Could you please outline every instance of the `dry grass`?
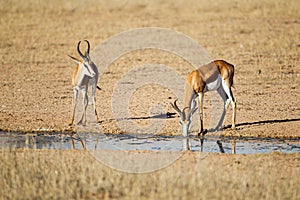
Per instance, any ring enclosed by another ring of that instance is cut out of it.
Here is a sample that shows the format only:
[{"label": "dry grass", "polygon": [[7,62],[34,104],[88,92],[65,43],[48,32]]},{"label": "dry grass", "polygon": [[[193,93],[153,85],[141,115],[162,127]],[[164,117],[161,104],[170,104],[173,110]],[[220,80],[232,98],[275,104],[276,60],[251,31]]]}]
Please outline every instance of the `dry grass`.
[{"label": "dry grass", "polygon": [[[238,131],[224,131],[225,135],[269,137],[299,137],[300,96],[299,13],[299,0],[249,1],[195,1],[124,1],[101,1],[97,0],[85,1],[0,1],[0,130],[25,131],[53,130],[60,131],[67,129],[72,92],[71,83],[72,63],[65,58],[67,54],[76,54],[75,46],[78,40],[89,39],[93,48],[109,37],[126,30],[143,27],[163,27],[179,31],[193,38],[210,53],[213,58],[219,58],[227,60],[236,65],[235,86],[235,93],[238,103],[237,121],[240,125]],[[194,198],[201,199],[299,199],[299,154],[285,155],[276,154],[247,156],[239,155],[232,156],[213,154],[203,160],[197,159],[197,153],[190,152],[171,166],[156,172],[145,174],[129,174],[115,171],[95,161],[86,151],[36,151],[2,150],[0,158],[0,199],[84,199],[101,198],[188,199]],[[106,133],[119,133],[119,129],[114,123],[109,105],[112,89],[119,77],[134,65],[152,62],[157,62],[175,67],[181,74],[186,74],[189,67],[179,58],[161,53],[159,59],[156,52],[134,52],[119,59],[110,66],[101,78],[99,83],[104,90],[97,94],[99,113],[103,121],[102,130]],[[147,101],[133,98],[132,115],[144,116],[148,112]],[[179,125],[178,118],[168,119],[165,133],[176,134]],[[161,99],[150,99],[154,102],[158,101],[167,106],[174,97],[172,93],[159,94]],[[283,123],[262,123],[268,120],[279,120],[294,119]],[[165,110],[172,112],[169,105]]]},{"label": "dry grass", "polygon": [[[69,2],[47,1],[1,1],[0,42],[1,67],[0,72],[0,95],[6,98],[0,98],[0,129],[17,131],[50,130],[62,131],[67,129],[72,93],[71,82],[72,62],[66,59],[67,54],[76,54],[76,44],[78,40],[89,39],[94,47],[113,35],[130,29],[144,27],[163,27],[179,31],[194,39],[209,52],[213,58],[219,58],[227,60],[236,65],[235,86],[235,95],[238,102],[237,123],[258,122],[268,120],[299,119],[299,103],[300,93],[298,85],[300,76],[299,45],[299,15],[297,11],[299,7],[299,1],[295,0],[284,1],[280,0],[270,1],[191,1],[187,2],[183,1],[119,1],[78,1]],[[99,82],[104,91],[97,93],[99,113],[103,121],[102,130],[106,133],[116,133],[121,132],[112,119],[110,99],[114,85],[121,75],[137,64],[149,63],[158,63],[173,67],[181,73],[186,74],[191,67],[175,56],[162,53],[144,51],[136,53],[132,53],[117,60],[105,71]],[[268,137],[299,137],[299,127],[297,120],[285,123],[249,125],[240,126],[239,132],[230,132],[229,135]],[[143,117],[149,110],[148,101],[141,101],[137,100],[138,104],[132,103],[132,108],[144,109],[130,111],[137,117]],[[169,104],[175,98],[174,94],[160,92],[156,90],[159,94],[160,99],[154,100],[161,102],[165,110],[173,112]],[[169,119],[163,134],[175,133],[179,126],[178,119]],[[209,124],[209,118],[205,118],[205,124]],[[228,119],[225,124],[230,124]]]},{"label": "dry grass", "polygon": [[142,199],[189,199],[193,198],[200,199],[300,199],[300,182],[299,178],[300,166],[300,159],[299,154],[283,155],[275,153],[267,155],[251,155],[253,156],[210,154],[203,159],[199,159],[199,152],[188,152],[173,164],[161,170],[143,174],[131,174],[114,170],[96,161],[88,152],[71,150],[62,151],[48,150],[2,150],[0,156],[0,199],[131,199],[135,198]]}]

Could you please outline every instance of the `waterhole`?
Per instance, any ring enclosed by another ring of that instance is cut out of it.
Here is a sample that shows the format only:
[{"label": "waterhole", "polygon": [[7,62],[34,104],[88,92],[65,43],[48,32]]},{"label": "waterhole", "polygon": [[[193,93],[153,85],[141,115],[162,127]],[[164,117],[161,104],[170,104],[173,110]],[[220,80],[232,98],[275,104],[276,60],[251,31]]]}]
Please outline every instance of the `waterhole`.
[{"label": "waterhole", "polygon": [[237,138],[215,137],[206,136],[202,139],[193,136],[188,138],[180,136],[167,136],[145,135],[126,134],[120,135],[88,134],[87,133],[73,136],[62,134],[28,134],[6,133],[0,133],[0,148],[18,148],[41,149],[81,149],[85,148],[89,150],[135,150],[170,151],[183,151],[185,144],[189,144],[191,151],[215,152],[245,154],[251,154],[277,152],[288,153],[293,153],[300,152],[300,140],[298,139],[291,140],[275,139],[247,138]]}]

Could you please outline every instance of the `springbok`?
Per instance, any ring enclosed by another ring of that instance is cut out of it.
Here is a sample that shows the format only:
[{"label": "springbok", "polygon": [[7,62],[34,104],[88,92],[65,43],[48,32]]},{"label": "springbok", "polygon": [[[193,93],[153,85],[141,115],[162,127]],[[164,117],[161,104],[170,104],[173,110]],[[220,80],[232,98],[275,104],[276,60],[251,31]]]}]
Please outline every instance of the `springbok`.
[{"label": "springbok", "polygon": [[196,110],[196,104],[195,99],[198,95],[199,104],[200,120],[200,129],[198,135],[205,133],[203,127],[203,107],[204,93],[208,91],[217,90],[224,102],[224,107],[222,115],[218,123],[216,130],[220,130],[222,126],[224,120],[225,114],[230,102],[232,106],[232,129],[235,129],[236,108],[236,104],[231,88],[233,84],[234,70],[234,66],[231,64],[223,60],[215,60],[215,61],[200,67],[196,70],[193,71],[188,74],[185,81],[184,102],[184,106],[183,111],[179,109],[176,103],[177,99],[174,102],[174,104],[171,103],[172,107],[177,111],[180,117],[180,122],[182,130],[183,136],[187,136],[191,124],[192,116]]},{"label": "springbok", "polygon": [[101,88],[97,86],[98,78],[98,70],[96,65],[94,64],[89,55],[90,48],[90,44],[86,39],[85,41],[87,44],[87,50],[84,55],[81,53],[80,48],[81,41],[78,42],[77,49],[78,53],[82,59],[83,60],[80,60],[76,58],[69,55],[68,55],[77,65],[74,69],[72,79],[72,84],[74,88],[73,91],[74,91],[72,105],[73,109],[71,117],[70,125],[73,125],[74,121],[76,107],[77,103],[78,95],[78,91],[81,90],[83,97],[83,111],[81,119],[77,124],[81,124],[85,125],[86,123],[86,111],[88,103],[88,86],[91,85],[92,87],[92,103],[94,107],[94,113],[96,117],[97,123],[99,120],[96,109],[96,102],[95,96],[96,88],[100,89]]}]

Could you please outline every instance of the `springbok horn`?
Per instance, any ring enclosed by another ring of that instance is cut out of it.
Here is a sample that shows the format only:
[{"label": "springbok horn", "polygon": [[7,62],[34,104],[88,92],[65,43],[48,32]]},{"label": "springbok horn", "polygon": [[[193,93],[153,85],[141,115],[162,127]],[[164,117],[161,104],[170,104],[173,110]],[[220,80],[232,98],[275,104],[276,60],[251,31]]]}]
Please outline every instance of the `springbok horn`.
[{"label": "springbok horn", "polygon": [[77,50],[80,56],[83,58],[85,57],[80,51],[80,45],[81,41],[79,41],[77,46]]},{"label": "springbok horn", "polygon": [[87,51],[88,55],[90,51],[90,44],[88,40],[84,40],[86,41],[88,46]]},{"label": "springbok horn", "polygon": [[174,102],[174,104],[171,103],[171,107],[172,106],[174,110],[178,112],[179,116],[183,115],[182,114],[181,110],[178,108],[177,103],[178,99],[177,98]]}]

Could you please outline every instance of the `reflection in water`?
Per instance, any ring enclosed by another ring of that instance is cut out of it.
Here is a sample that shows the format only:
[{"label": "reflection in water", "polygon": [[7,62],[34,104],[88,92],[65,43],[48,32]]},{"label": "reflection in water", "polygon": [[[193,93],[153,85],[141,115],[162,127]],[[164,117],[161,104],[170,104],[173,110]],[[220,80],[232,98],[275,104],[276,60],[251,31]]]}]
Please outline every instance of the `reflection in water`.
[{"label": "reflection in water", "polygon": [[218,137],[215,138],[211,136],[199,137],[166,136],[146,135],[137,135],[131,134],[115,135],[93,134],[88,134],[86,133],[72,136],[68,135],[51,134],[53,135],[31,134],[0,133],[0,148],[21,148],[44,149],[76,149],[99,150],[141,150],[164,151],[184,151],[188,150],[206,152],[231,153],[244,154],[267,153],[274,151],[279,151],[285,153],[291,153],[300,152],[300,140],[285,140],[250,138],[231,138],[229,139],[225,137],[222,138]]},{"label": "reflection in water", "polygon": [[[182,148],[184,151],[188,150],[192,150],[190,139],[189,137],[184,137],[182,141]],[[200,152],[206,152],[203,150],[205,138],[204,136],[199,136],[198,141],[199,139],[200,147]],[[223,148],[223,144],[220,140],[216,140],[216,143],[219,149],[219,152],[224,153],[225,153],[224,146]],[[236,154],[235,143],[235,141],[234,140],[230,140],[231,148],[231,152],[232,154]]]}]

